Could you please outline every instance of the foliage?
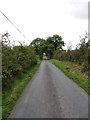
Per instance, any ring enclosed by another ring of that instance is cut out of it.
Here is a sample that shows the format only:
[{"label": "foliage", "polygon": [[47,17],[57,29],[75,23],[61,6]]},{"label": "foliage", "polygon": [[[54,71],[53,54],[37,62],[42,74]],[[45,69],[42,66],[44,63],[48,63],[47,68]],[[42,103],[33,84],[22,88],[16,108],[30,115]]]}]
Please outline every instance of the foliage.
[{"label": "foliage", "polygon": [[46,41],[45,40],[40,38],[37,38],[31,42],[30,46],[33,46],[36,52],[36,54],[40,56],[41,59],[42,57],[42,55],[45,50],[46,53],[46,49],[47,45],[46,47]]},{"label": "foliage", "polygon": [[82,65],[82,72],[88,71],[89,68],[88,63],[89,56],[88,55],[88,42],[85,42],[85,39],[80,43],[79,48],[74,49],[76,50],[71,50],[71,46],[70,49],[66,50],[68,51],[64,50],[59,51],[61,50],[59,50],[55,51],[55,53],[53,57],[54,58],[61,61],[68,61],[75,62],[81,65]]},{"label": "foliage", "polygon": [[64,46],[64,41],[62,41],[62,37],[58,35],[53,35],[52,37],[50,36],[45,40],[40,38],[36,38],[36,39],[32,41],[30,45],[33,46],[38,56],[39,54],[40,58],[42,58],[42,54],[45,53],[46,53],[46,55],[50,58],[52,58],[54,53],[54,50],[55,52],[58,48],[59,50],[63,48],[61,47]]},{"label": "foliage", "polygon": [[10,88],[12,83],[13,83],[13,78],[15,78],[15,77],[24,73],[34,65],[37,63],[37,58],[33,47],[32,46],[28,46],[22,45],[22,44],[18,46],[14,46],[13,48],[9,45],[11,44],[5,44],[10,42],[5,42],[8,41],[7,34],[4,34],[2,38],[2,41],[5,37],[5,41],[3,42],[2,43],[2,76],[3,74],[2,81],[2,85],[3,89],[8,89]]}]

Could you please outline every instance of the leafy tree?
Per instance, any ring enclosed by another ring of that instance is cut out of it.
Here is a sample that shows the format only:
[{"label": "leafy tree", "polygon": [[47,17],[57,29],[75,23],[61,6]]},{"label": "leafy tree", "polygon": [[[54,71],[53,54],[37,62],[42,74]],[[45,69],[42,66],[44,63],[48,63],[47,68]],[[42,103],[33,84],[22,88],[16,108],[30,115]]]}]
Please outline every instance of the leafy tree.
[{"label": "leafy tree", "polygon": [[50,37],[50,35],[47,39],[47,43],[49,44],[53,44],[55,52],[57,49],[62,49],[62,46],[64,46],[64,41],[62,41],[62,37],[56,34],[57,35],[53,35],[53,37]]},{"label": "leafy tree", "polygon": [[62,41],[62,37],[58,35],[53,35],[52,37],[50,36],[45,40],[40,38],[36,38],[36,39],[32,41],[30,45],[33,46],[36,52],[36,54],[40,56],[41,59],[42,57],[42,55],[45,51],[46,54],[46,56],[47,54],[49,58],[52,58],[53,56],[54,51],[56,51],[58,49],[62,49],[62,46],[64,46],[64,41]]},{"label": "leafy tree", "polygon": [[46,52],[47,49],[46,42],[45,40],[40,38],[37,38],[33,40],[30,45],[33,46],[35,50],[37,55],[40,55],[41,59],[42,57],[43,52]]},{"label": "leafy tree", "polygon": [[47,54],[51,60],[52,56],[53,58],[54,46],[53,44],[49,44],[47,48],[47,53],[49,54]]},{"label": "leafy tree", "polygon": [[62,37],[56,34],[57,35],[53,35],[53,38],[52,36],[54,43],[54,45],[53,43],[55,50],[57,49],[61,49],[62,51],[62,46],[64,46],[64,41],[62,41]]}]

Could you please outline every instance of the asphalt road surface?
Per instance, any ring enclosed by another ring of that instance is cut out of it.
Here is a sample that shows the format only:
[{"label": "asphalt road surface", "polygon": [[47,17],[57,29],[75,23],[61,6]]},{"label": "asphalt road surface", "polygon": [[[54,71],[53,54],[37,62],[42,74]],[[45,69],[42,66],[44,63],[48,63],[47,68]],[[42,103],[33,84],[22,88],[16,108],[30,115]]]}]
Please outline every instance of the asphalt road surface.
[{"label": "asphalt road surface", "polygon": [[67,77],[57,68],[49,62],[46,60],[47,61],[42,61],[42,62],[38,70],[32,79],[24,90],[20,97],[17,101],[9,117],[10,118],[87,118],[88,116],[88,97],[86,93],[71,80]]}]

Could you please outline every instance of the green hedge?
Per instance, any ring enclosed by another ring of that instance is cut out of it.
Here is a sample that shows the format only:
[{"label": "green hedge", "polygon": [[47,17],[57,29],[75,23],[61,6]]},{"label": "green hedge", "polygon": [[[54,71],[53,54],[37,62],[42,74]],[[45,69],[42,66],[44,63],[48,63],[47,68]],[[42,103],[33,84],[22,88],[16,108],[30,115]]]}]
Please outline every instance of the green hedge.
[{"label": "green hedge", "polygon": [[5,45],[3,45],[2,48],[2,76],[3,74],[2,81],[2,85],[3,89],[10,89],[11,85],[13,81],[13,77],[14,78],[26,72],[27,72],[27,70],[31,68],[33,65],[37,63],[37,58],[34,50],[33,47],[29,46],[15,46],[12,48]]}]

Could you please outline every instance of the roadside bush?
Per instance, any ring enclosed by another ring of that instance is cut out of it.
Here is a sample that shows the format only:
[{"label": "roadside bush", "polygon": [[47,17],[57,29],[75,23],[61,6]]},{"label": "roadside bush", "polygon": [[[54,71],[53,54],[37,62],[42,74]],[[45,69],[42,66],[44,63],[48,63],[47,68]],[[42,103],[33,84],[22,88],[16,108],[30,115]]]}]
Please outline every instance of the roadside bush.
[{"label": "roadside bush", "polygon": [[63,61],[67,61],[76,62],[78,64],[82,65],[82,70],[80,71],[84,72],[89,70],[88,63],[88,48],[87,43],[84,43],[83,45],[82,43],[79,49],[76,48],[75,50],[66,50],[68,51],[65,50],[61,51],[59,50],[55,51],[54,56],[53,57],[58,60]]},{"label": "roadside bush", "polygon": [[12,83],[14,79],[12,79],[24,73],[25,71],[26,73],[28,69],[33,68],[31,67],[37,63],[37,58],[33,47],[31,46],[15,46],[12,48],[6,45],[3,45],[2,48],[2,75],[3,75],[2,79],[2,83],[3,89],[8,89],[10,88]]}]

